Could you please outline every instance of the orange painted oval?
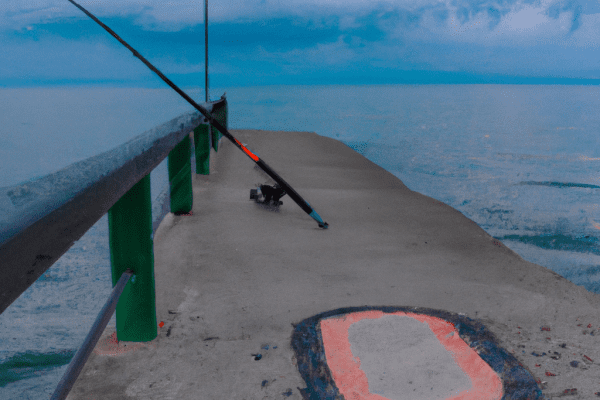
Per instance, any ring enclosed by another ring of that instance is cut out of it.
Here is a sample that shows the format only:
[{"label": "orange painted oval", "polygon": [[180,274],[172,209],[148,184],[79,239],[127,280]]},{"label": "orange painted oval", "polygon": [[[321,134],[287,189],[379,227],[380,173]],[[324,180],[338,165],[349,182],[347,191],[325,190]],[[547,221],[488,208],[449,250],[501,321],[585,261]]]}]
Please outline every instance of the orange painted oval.
[{"label": "orange painted oval", "polygon": [[470,378],[471,387],[455,395],[450,395],[446,400],[501,400],[503,393],[501,380],[488,364],[466,343],[462,340],[452,324],[442,319],[426,315],[401,312],[387,313],[380,311],[362,311],[324,319],[320,321],[320,325],[325,356],[333,378],[339,390],[347,399],[358,400],[390,400],[379,394],[370,392],[367,374],[361,369],[360,361],[352,352],[349,337],[349,329],[354,323],[367,319],[377,319],[387,315],[410,317],[426,325],[444,348],[452,357],[457,366]]}]

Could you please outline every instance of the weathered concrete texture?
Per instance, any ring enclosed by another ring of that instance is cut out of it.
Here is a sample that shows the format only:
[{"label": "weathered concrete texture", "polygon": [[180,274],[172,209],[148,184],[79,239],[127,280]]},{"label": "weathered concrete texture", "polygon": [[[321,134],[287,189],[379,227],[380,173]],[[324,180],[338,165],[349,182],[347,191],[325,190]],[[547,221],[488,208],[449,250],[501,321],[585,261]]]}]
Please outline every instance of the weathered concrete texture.
[{"label": "weathered concrete texture", "polygon": [[[302,399],[299,388],[306,387],[297,370],[290,342],[294,324],[325,311],[345,307],[371,305],[420,306],[460,313],[480,319],[508,347],[517,345],[512,328],[519,324],[520,332],[536,332],[541,325],[552,325],[552,337],[569,337],[574,319],[595,321],[600,299],[545,268],[524,261],[453,208],[407,189],[398,179],[339,142],[310,133],[251,131],[234,131],[234,135],[269,164],[308,201],[331,227],[324,231],[286,196],[279,211],[270,211],[249,200],[249,189],[256,184],[269,182],[250,159],[228,142],[223,142],[209,176],[194,177],[194,216],[167,217],[155,236],[155,266],[158,321],[165,321],[154,344],[118,357],[93,355],[73,388],[69,399]],[[585,398],[592,398],[592,386],[578,389]],[[600,356],[596,346],[589,346],[590,358]],[[525,365],[535,373],[530,359]]]}]

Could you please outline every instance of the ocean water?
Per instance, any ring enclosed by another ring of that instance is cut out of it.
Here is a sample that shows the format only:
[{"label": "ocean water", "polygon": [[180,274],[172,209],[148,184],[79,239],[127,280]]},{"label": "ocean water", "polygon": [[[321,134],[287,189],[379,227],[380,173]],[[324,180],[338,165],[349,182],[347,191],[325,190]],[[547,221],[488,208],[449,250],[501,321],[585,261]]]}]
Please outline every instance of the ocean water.
[{"label": "ocean water", "polygon": [[[600,294],[600,114],[600,87],[594,86],[454,85],[373,85],[365,86],[275,86],[211,89],[216,99],[226,90],[230,107],[230,128],[309,131],[338,139],[400,178],[409,188],[450,204],[527,260],[543,265],[590,291]],[[58,88],[50,89],[0,89],[0,187],[41,176],[115,146],[152,127],[192,108],[169,89]],[[0,316],[0,399],[48,398],[111,290],[106,216]],[[162,164],[152,176],[152,191],[156,208],[165,198],[166,170]],[[188,91],[196,99],[204,98],[200,88]]]}]

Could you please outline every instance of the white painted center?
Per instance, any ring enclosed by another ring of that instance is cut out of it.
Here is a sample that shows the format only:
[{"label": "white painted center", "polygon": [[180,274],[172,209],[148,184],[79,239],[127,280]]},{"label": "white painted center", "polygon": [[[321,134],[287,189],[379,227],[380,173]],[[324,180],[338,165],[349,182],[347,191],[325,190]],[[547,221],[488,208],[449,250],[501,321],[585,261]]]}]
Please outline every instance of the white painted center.
[{"label": "white painted center", "polygon": [[348,332],[353,356],[360,359],[360,366],[367,376],[370,393],[383,396],[391,400],[439,400],[446,399],[472,387],[471,380],[456,363],[451,355],[439,341],[427,324],[407,316],[388,315],[375,319],[363,319],[351,325]]}]

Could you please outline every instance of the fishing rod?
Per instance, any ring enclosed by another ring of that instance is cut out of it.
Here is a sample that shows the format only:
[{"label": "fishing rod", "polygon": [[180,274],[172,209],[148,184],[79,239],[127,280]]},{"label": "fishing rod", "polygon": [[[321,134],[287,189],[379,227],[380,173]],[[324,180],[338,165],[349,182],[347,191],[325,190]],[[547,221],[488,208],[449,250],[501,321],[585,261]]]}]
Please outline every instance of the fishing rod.
[{"label": "fishing rod", "polygon": [[249,150],[224,127],[203,107],[198,104],[141,55],[111,29],[92,14],[73,0],[67,0],[70,2],[103,28],[123,45],[132,52],[134,56],[141,60],[147,67],[155,73],[166,83],[207,119],[209,123],[213,126],[251,159],[281,187],[300,208],[316,221],[320,227],[326,229],[328,225],[319,215],[291,186],[260,158]]}]

